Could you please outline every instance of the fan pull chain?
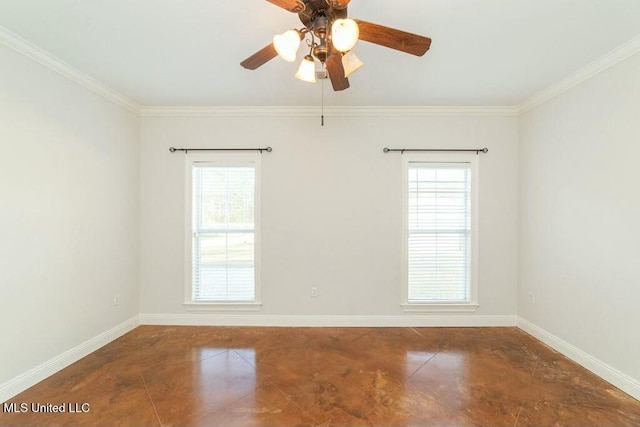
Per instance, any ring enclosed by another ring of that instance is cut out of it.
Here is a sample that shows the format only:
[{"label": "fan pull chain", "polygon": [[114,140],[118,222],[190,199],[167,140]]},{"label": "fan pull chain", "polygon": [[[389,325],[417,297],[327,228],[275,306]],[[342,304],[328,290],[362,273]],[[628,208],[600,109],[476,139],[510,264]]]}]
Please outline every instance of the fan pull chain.
[{"label": "fan pull chain", "polygon": [[321,79],[321,126],[324,126],[324,79]]}]

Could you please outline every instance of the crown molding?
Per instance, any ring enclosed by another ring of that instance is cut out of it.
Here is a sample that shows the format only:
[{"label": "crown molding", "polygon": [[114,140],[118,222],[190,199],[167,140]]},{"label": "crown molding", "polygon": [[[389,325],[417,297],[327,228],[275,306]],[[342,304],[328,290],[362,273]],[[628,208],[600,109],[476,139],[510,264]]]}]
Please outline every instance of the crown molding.
[{"label": "crown molding", "polygon": [[12,32],[5,28],[0,26],[0,42],[15,51],[37,62],[110,101],[136,114],[140,114],[140,105],[131,99],[121,94],[86,74],[83,73],[61,60],[42,49],[34,45]]},{"label": "crown molding", "polygon": [[[54,71],[127,110],[143,117],[316,117],[323,113],[320,106],[142,106],[132,99],[112,89],[17,35],[0,25],[0,43]],[[324,107],[324,115],[330,117],[418,117],[441,116],[518,116],[554,98],[624,60],[640,52],[640,34],[582,69],[543,90],[516,106],[330,106]]]},{"label": "crown molding", "polygon": [[518,115],[522,114],[540,105],[545,103],[602,72],[622,61],[640,52],[640,35],[639,35],[611,51],[585,67],[543,90],[518,105],[516,109]]},{"label": "crown molding", "polygon": [[[330,117],[416,117],[439,116],[517,116],[517,108],[512,106],[426,106],[398,106],[376,107],[354,106],[346,107],[324,106],[324,115]],[[231,107],[227,106],[216,107],[142,106],[139,113],[144,117],[313,117],[321,115],[323,112],[320,106],[266,106],[262,107],[246,106]]]}]

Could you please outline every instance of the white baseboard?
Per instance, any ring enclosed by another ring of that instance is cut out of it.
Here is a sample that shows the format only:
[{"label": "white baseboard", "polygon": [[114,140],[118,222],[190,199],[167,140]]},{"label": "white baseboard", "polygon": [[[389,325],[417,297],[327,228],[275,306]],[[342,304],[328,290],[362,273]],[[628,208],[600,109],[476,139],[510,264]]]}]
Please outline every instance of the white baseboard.
[{"label": "white baseboard", "polygon": [[517,321],[518,327],[580,365],[637,399],[640,400],[640,381],[633,378],[614,368],[545,330],[518,316]]},{"label": "white baseboard", "polygon": [[258,315],[190,313],[192,314],[140,314],[140,324],[145,325],[225,326],[263,326],[286,327],[495,327],[516,326],[516,315],[448,315],[444,314],[430,315],[388,316],[322,316],[300,315]]},{"label": "white baseboard", "polygon": [[71,349],[16,377],[0,385],[0,402],[5,402],[25,390],[68,366],[116,339],[135,328],[139,325],[139,320],[137,315],[130,319]]}]

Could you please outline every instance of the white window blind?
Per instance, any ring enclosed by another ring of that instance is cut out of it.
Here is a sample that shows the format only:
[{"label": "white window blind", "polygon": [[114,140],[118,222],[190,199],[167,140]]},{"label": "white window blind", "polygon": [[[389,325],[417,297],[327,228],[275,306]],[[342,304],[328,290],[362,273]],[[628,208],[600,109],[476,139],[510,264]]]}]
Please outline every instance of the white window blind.
[{"label": "white window blind", "polygon": [[471,228],[471,163],[427,163],[417,162],[408,165],[408,303],[470,302],[471,276]]},{"label": "white window blind", "polygon": [[192,175],[192,298],[195,302],[213,301],[230,302],[245,302],[255,300],[255,168],[252,163],[216,165],[206,164],[200,165],[194,164]]}]

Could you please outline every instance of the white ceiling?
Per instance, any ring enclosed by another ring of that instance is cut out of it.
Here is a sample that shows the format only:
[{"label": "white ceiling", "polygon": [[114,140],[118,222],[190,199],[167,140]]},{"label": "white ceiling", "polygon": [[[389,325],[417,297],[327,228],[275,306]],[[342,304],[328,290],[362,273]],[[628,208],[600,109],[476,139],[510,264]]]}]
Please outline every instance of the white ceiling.
[{"label": "white ceiling", "polygon": [[[278,57],[256,71],[244,70],[238,63],[270,42],[273,35],[301,25],[296,15],[261,0],[0,0],[0,25],[142,105],[165,106],[263,106],[318,105],[321,95],[320,84],[308,84],[293,78],[298,63],[286,63]],[[355,50],[366,66],[350,77],[351,89],[335,94],[325,81],[325,104],[340,106],[503,106],[519,104],[543,89],[582,68],[640,33],[640,0],[351,0],[349,16],[427,36],[433,39],[431,50],[419,58],[364,42],[358,43]]]}]

